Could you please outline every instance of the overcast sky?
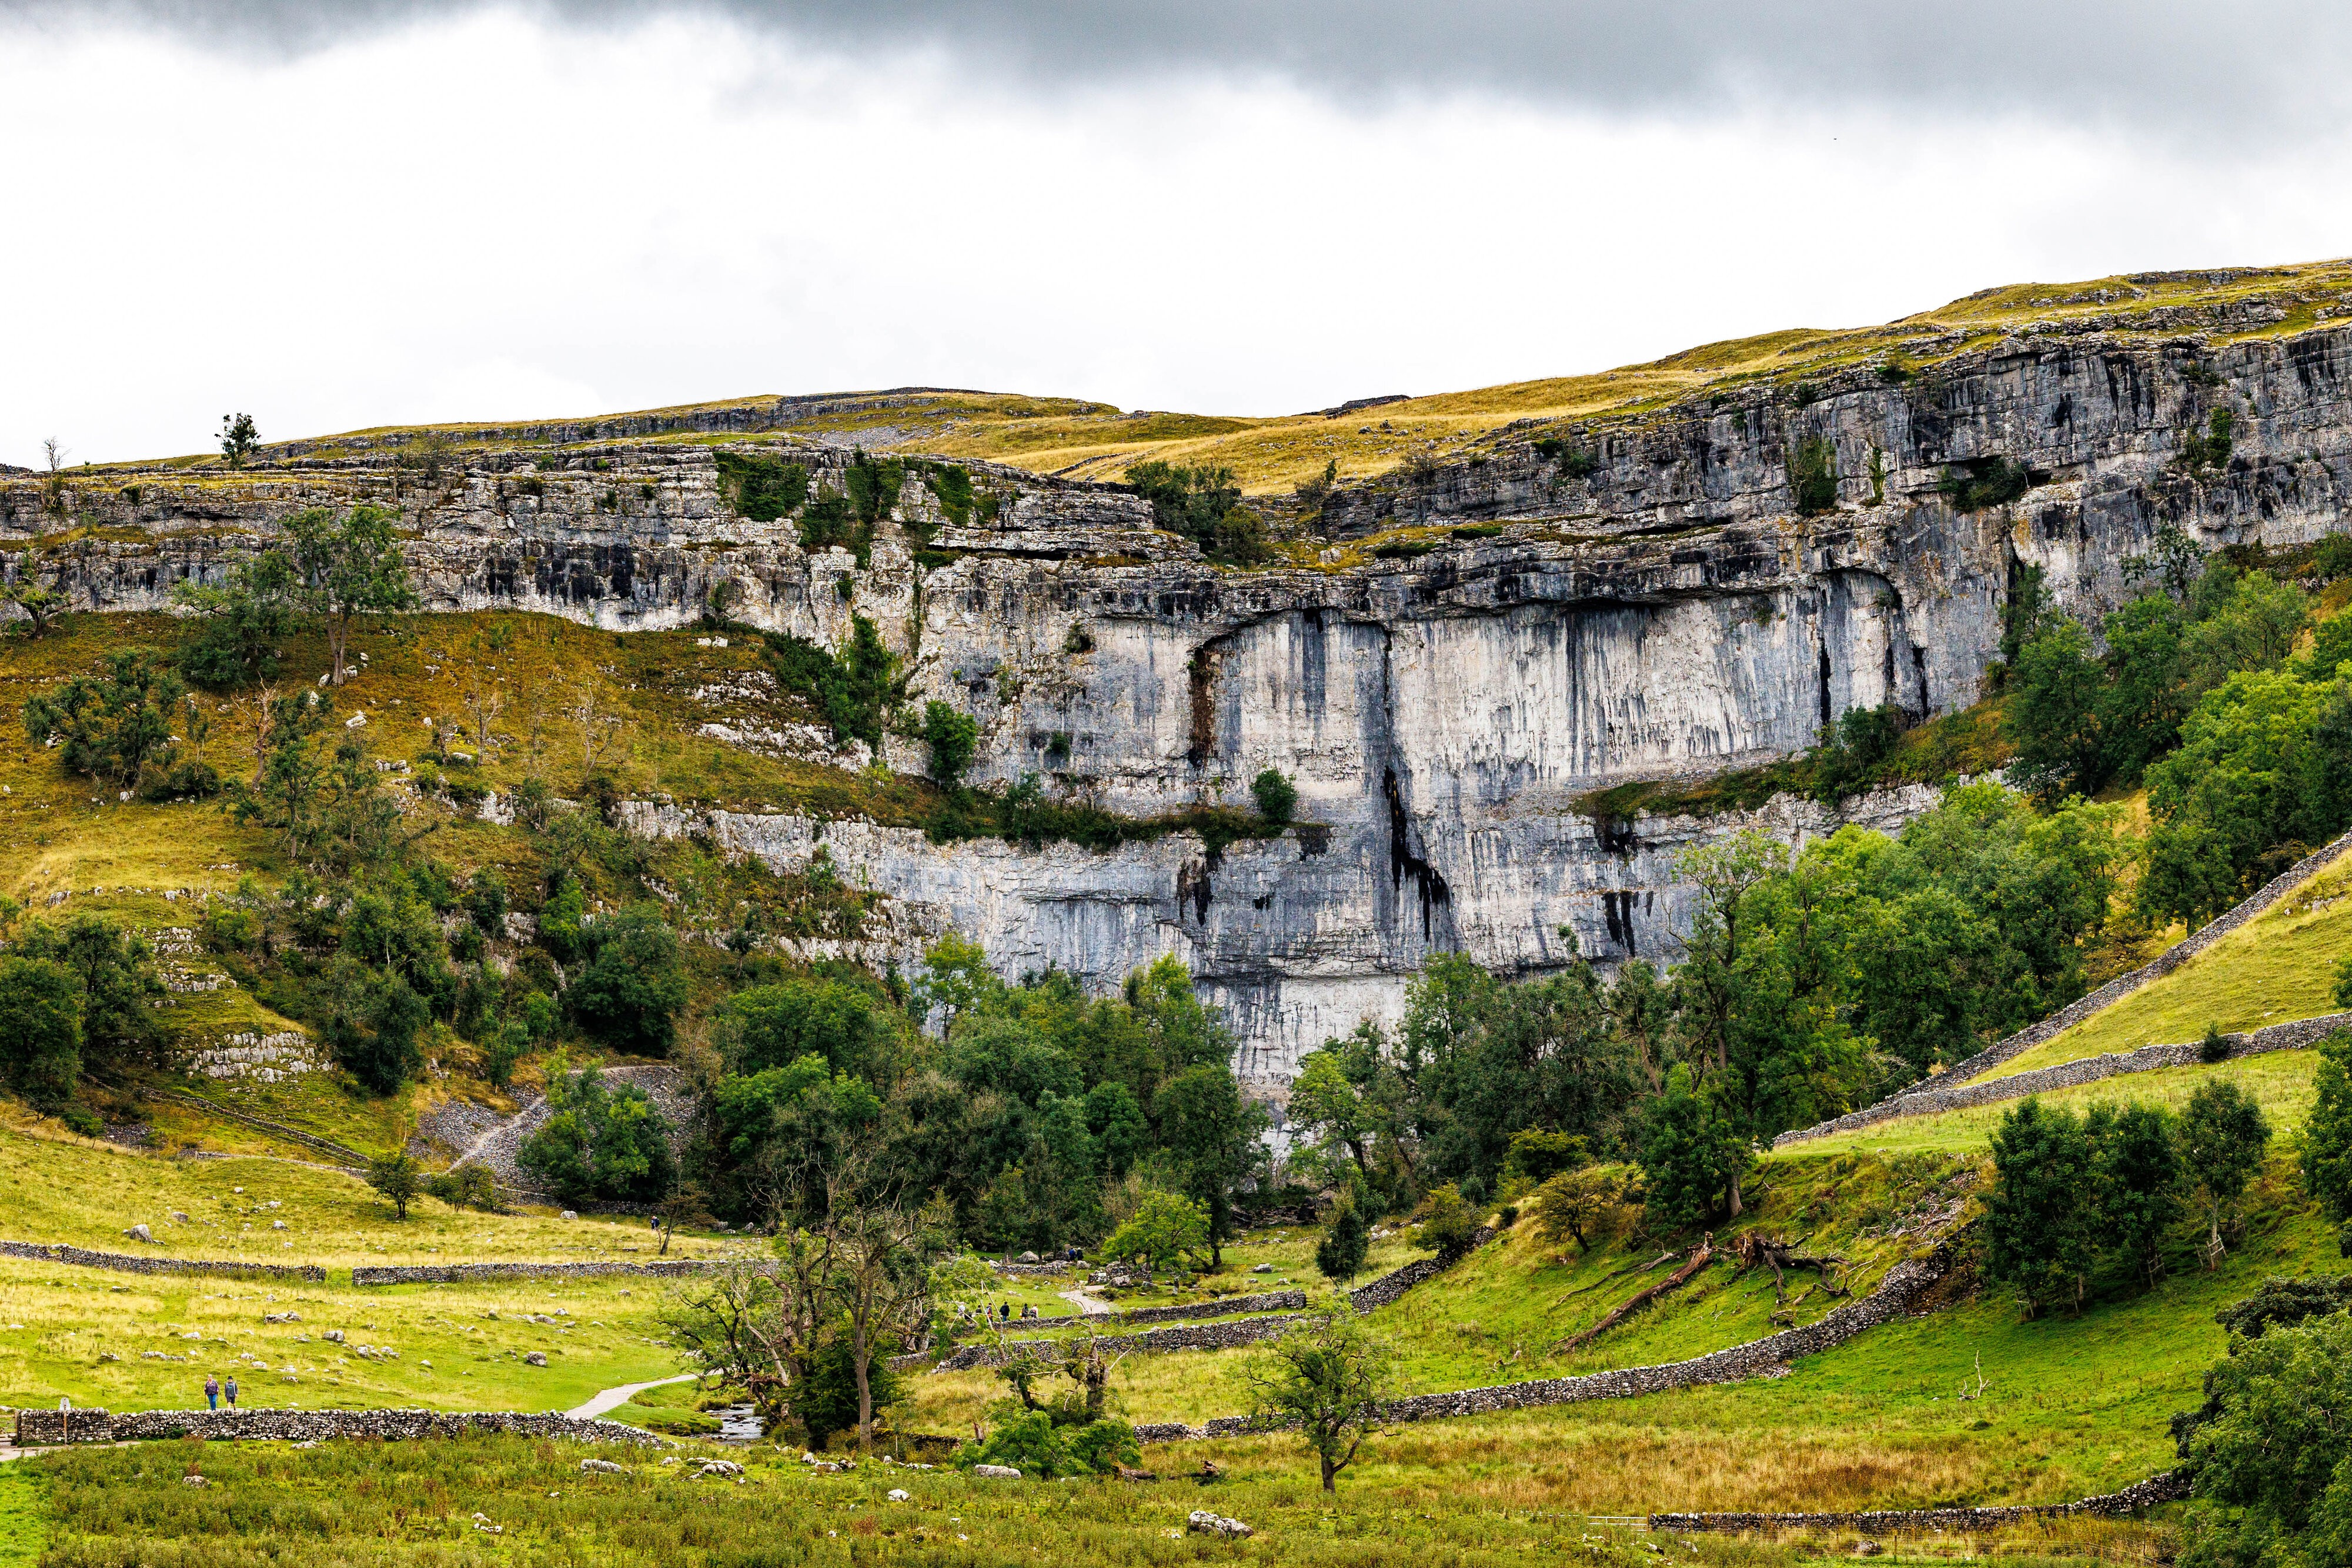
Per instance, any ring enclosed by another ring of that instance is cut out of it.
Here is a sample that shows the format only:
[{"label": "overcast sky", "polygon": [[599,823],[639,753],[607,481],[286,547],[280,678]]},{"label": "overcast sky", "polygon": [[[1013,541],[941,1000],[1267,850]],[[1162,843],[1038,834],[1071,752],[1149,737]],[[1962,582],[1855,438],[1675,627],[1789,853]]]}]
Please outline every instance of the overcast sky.
[{"label": "overcast sky", "polygon": [[1982,0],[1971,6],[1578,0],[1219,0],[1199,5],[712,0],[677,5],[0,0],[0,139],[14,179],[0,251],[0,460],[30,465],[53,434],[78,461],[205,450],[225,411],[250,410],[269,439],[402,421],[580,414],[740,394],[935,384],[1087,396],[1128,406],[1262,413],[1600,369],[1749,331],[1880,321],[1993,284],[2154,268],[2303,260],[2352,252],[2352,16],[2340,6]]}]

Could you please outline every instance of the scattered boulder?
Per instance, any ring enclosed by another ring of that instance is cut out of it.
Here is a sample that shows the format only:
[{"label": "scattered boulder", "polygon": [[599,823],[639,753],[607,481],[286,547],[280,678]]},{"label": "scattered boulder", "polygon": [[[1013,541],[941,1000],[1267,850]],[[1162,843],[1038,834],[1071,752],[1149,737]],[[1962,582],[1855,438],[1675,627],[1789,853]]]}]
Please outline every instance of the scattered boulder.
[{"label": "scattered boulder", "polygon": [[579,1468],[583,1473],[625,1474],[625,1467],[607,1459],[592,1458],[582,1459]]},{"label": "scattered boulder", "polygon": [[210,1485],[206,1478],[197,1474],[190,1474],[184,1477],[184,1486],[201,1488]]},{"label": "scattered boulder", "polygon": [[981,1478],[1018,1479],[1023,1478],[1023,1472],[1016,1468],[986,1464],[977,1464],[972,1467],[972,1474]]},{"label": "scattered boulder", "polygon": [[887,1493],[887,1500],[896,1502],[907,1502],[911,1500],[911,1495],[902,1489],[893,1489]]},{"label": "scattered boulder", "polygon": [[285,1230],[289,1228],[287,1222],[282,1219],[272,1220],[272,1230]]},{"label": "scattered boulder", "polygon": [[579,1214],[575,1211],[567,1209],[561,1212],[560,1218],[568,1221],[579,1219]]},{"label": "scattered boulder", "polygon": [[1023,1252],[1020,1256],[1018,1261],[1024,1264],[1035,1264],[1040,1260],[1038,1254],[1032,1250]]},{"label": "scattered boulder", "polygon": [[153,1239],[150,1227],[142,1222],[131,1227],[123,1232],[125,1236],[140,1241],[152,1243]]},{"label": "scattered boulder", "polygon": [[189,1216],[184,1213],[177,1211],[172,1211],[169,1218],[176,1223],[184,1224],[191,1223]]},{"label": "scattered boulder", "polygon": [[322,1338],[329,1343],[341,1343],[345,1342],[345,1336],[344,1332],[339,1329],[331,1329],[324,1332]]},{"label": "scattered boulder", "polygon": [[546,1354],[540,1351],[532,1351],[526,1354],[522,1359],[525,1364],[541,1367],[545,1367],[548,1364]]},{"label": "scattered boulder", "polygon": [[1857,1556],[1873,1556],[1881,1554],[1884,1549],[1880,1543],[1867,1537],[1858,1539],[1853,1549],[1853,1554]]},{"label": "scattered boulder", "polygon": [[1266,1274],[1272,1272],[1274,1266],[1269,1262],[1262,1262],[1253,1268],[1250,1271],[1254,1274]]},{"label": "scattered boulder", "polygon": [[1188,1516],[1187,1530],[1192,1532],[1216,1535],[1231,1539],[1249,1538],[1253,1533],[1252,1528],[1241,1521],[1204,1511],[1194,1511]]},{"label": "scattered boulder", "polygon": [[705,1461],[696,1474],[701,1476],[726,1478],[740,1477],[744,1473],[742,1465],[734,1461],[715,1458]]},{"label": "scattered boulder", "polygon": [[261,1320],[266,1324],[274,1324],[298,1322],[301,1321],[299,1313],[295,1312],[289,1312],[281,1313],[264,1313]]}]

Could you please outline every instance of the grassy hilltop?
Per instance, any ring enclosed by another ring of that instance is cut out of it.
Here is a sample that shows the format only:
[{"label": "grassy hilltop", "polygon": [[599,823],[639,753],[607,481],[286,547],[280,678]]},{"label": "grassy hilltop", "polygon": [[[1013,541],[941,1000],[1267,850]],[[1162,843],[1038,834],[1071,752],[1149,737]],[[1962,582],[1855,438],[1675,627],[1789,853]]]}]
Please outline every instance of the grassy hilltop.
[{"label": "grassy hilltop", "polygon": [[[1645,364],[1472,390],[1421,394],[1328,418],[1322,411],[1259,417],[1122,409],[1069,398],[936,389],[856,392],[780,399],[770,394],[560,421],[378,427],[303,441],[304,449],[325,455],[392,434],[437,431],[462,445],[505,446],[593,438],[633,421],[678,421],[696,416],[760,415],[756,428],[855,441],[873,452],[916,452],[998,462],[1040,473],[1116,481],[1129,464],[1149,458],[1231,467],[1246,494],[1290,491],[1336,464],[1339,478],[1353,482],[1387,473],[1423,449],[1444,461],[1476,454],[1508,426],[1517,438],[1565,422],[1642,417],[1760,384],[1791,388],[1857,368],[1906,376],[2022,333],[2092,331],[2155,342],[2195,330],[2215,342],[2285,336],[2341,314],[2352,296],[2352,260],[2271,267],[2233,267],[1995,287],[1884,325],[1836,329],[1790,329],[1687,350]],[[173,459],[173,467],[208,469],[213,458]],[[684,434],[663,439],[710,442],[733,436]]]}]

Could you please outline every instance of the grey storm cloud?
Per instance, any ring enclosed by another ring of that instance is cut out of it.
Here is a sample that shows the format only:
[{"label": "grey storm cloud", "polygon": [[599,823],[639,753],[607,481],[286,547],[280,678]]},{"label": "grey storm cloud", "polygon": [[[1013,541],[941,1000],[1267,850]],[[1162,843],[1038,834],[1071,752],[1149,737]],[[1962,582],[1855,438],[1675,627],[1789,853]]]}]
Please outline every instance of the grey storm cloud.
[{"label": "grey storm cloud", "polygon": [[[1168,74],[1280,78],[1338,99],[1375,103],[1402,96],[1466,93],[1614,113],[1869,108],[1968,120],[2014,114],[2227,151],[2266,141],[2341,137],[2351,108],[2352,7],[2291,0],[2231,5],[2189,0],[2093,5],[2075,0],[1196,0],[1192,3],[907,0],[524,0],[524,8],[582,27],[621,26],[663,11],[715,15],[812,43],[849,51],[942,49],[1005,84],[1039,89],[1104,85]],[[489,0],[0,0],[0,15],[39,25],[108,22],[163,29],[230,47],[306,51],[416,19],[462,13]]]}]

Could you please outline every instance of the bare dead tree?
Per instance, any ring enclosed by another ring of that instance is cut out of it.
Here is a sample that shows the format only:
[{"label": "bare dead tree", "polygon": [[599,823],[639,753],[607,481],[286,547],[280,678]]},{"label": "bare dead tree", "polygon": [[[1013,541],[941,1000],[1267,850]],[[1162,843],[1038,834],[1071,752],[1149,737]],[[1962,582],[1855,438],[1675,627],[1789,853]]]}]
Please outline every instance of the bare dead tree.
[{"label": "bare dead tree", "polygon": [[592,679],[579,686],[571,714],[581,733],[584,770],[593,771],[600,757],[607,752],[617,734],[620,721],[605,710],[598,685]]},{"label": "bare dead tree", "polygon": [[487,759],[491,744],[489,725],[506,709],[506,697],[503,688],[483,679],[478,671],[469,680],[461,699],[473,721],[473,730],[478,752]]}]

